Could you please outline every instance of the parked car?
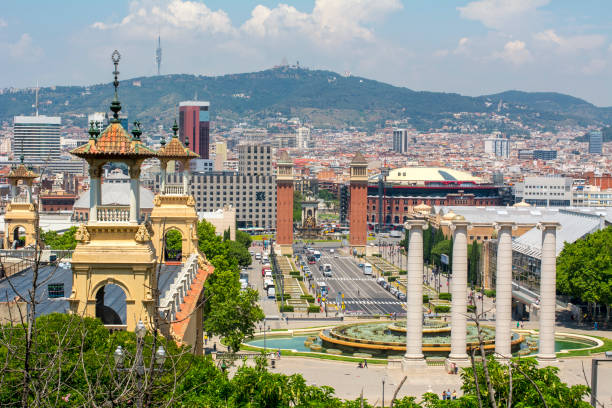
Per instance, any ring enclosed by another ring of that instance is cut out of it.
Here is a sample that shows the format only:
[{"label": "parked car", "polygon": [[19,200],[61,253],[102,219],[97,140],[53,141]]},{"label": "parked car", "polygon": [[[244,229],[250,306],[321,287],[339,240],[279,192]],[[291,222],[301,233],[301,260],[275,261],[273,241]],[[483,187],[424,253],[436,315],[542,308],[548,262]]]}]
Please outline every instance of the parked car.
[{"label": "parked car", "polygon": [[274,299],[276,298],[276,294],[275,289],[274,287],[269,287],[267,291],[267,297],[270,298]]},{"label": "parked car", "polygon": [[404,293],[400,293],[400,296],[397,298],[401,301],[404,301],[404,303],[407,299],[406,295]]}]

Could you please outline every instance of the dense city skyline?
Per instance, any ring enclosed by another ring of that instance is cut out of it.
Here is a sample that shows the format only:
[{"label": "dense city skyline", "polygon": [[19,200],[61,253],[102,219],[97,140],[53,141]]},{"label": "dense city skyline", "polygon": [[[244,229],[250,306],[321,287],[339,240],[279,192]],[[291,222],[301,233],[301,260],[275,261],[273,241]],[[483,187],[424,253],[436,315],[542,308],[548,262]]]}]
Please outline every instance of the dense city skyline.
[{"label": "dense city skyline", "polygon": [[[574,3],[543,0],[487,0],[463,1],[441,7],[399,0],[349,2],[322,0],[302,2],[251,1],[232,4],[214,0],[204,1],[141,1],[82,4],[78,2],[58,4],[8,2],[0,14],[0,48],[9,63],[0,68],[3,78],[0,87],[33,87],[38,79],[42,86],[69,84],[87,85],[106,81],[106,57],[112,49],[120,47],[124,56],[122,78],[153,75],[157,72],[154,57],[157,37],[160,33],[163,52],[161,73],[188,73],[212,75],[262,70],[285,60],[307,67],[343,71],[417,90],[456,92],[467,95],[480,95],[512,89],[568,93],[600,106],[612,106],[611,91],[606,93],[612,60],[611,29],[606,20],[610,10],[604,1]],[[78,62],[91,61],[86,69]]]}]

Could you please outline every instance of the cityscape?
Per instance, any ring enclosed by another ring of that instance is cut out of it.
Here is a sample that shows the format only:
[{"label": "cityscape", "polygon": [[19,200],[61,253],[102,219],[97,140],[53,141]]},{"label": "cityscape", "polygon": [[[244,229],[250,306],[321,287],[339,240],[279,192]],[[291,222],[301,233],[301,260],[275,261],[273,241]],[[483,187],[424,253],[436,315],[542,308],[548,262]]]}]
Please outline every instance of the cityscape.
[{"label": "cityscape", "polygon": [[[371,1],[317,0],[304,2],[224,4],[213,0],[119,1],[109,10],[97,2],[53,8],[41,1],[31,16],[43,26],[23,31],[24,5],[10,0],[0,14],[0,44],[9,59],[0,81],[0,352],[3,361],[0,403],[7,406],[322,407],[612,407],[612,157],[611,40],[609,5],[571,5],[545,0],[462,0],[456,5],[423,6],[400,0]],[[53,26],[45,12],[74,27],[44,36]],[[399,42],[416,30],[427,33],[418,45]],[[428,27],[437,19],[449,26],[435,33]],[[449,42],[455,31],[462,33],[456,46]]]}]

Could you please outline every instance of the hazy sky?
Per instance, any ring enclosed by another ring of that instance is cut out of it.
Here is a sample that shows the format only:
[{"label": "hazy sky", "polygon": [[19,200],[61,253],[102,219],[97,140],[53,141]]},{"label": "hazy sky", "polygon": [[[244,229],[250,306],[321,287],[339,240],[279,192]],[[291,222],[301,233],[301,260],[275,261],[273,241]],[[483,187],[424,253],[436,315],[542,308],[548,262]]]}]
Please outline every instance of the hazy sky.
[{"label": "hazy sky", "polygon": [[0,87],[32,87],[39,79],[41,86],[65,84],[82,85],[111,81],[110,53],[117,48],[123,55],[120,68],[122,78],[156,74],[154,56],[158,32],[161,34],[163,52],[162,73],[187,73],[213,75],[261,70],[280,63],[285,56],[290,63],[299,61],[302,66],[345,72],[415,89],[478,95],[513,89],[532,91],[557,91],[580,97],[600,106],[612,106],[612,0],[303,0],[282,2],[263,0],[138,0],[130,1],[108,0],[2,0],[0,10]]}]

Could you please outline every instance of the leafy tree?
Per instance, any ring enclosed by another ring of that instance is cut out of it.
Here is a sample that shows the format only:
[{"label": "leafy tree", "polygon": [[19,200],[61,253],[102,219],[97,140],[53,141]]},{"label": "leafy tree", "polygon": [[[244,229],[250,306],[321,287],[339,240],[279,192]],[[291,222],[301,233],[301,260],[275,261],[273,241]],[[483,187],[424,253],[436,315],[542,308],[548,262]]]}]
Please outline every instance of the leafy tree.
[{"label": "leafy tree", "polygon": [[452,249],[452,245],[451,240],[442,240],[435,244],[433,248],[431,253],[432,259],[436,265],[441,266],[441,255],[446,254],[450,256]]},{"label": "leafy tree", "polygon": [[337,196],[335,195],[331,192],[325,189],[319,189],[318,196],[325,201],[333,201],[337,200]]},{"label": "leafy tree", "polygon": [[[590,393],[588,387],[583,385],[569,386],[561,381],[558,376],[559,368],[551,366],[540,368],[534,358],[525,358],[512,360],[510,374],[508,365],[498,362],[493,356],[489,356],[487,362],[488,368],[496,402],[498,407],[507,407],[510,388],[509,378],[512,374],[512,406],[523,408],[531,407],[536,408],[542,407],[557,408],[567,407],[584,408],[591,406],[582,399]],[[463,382],[462,389],[466,399],[474,400],[478,396],[473,367],[465,368],[461,375]],[[483,406],[491,407],[482,364],[478,362],[476,369]],[[546,402],[546,406],[542,401],[540,392]]]},{"label": "leafy tree", "polygon": [[468,283],[474,285],[478,284],[479,272],[479,266],[481,250],[481,245],[477,244],[479,243],[475,241],[468,246]]},{"label": "leafy tree", "polygon": [[57,250],[74,250],[77,243],[75,239],[75,233],[78,227],[74,226],[65,231],[63,234],[60,234],[55,231],[41,232],[41,237],[44,243],[52,249]]},{"label": "leafy tree", "polygon": [[293,206],[293,221],[296,222],[300,222],[301,220],[302,207],[301,203],[304,199],[304,197],[299,191],[295,190],[294,189]]},{"label": "leafy tree", "polygon": [[240,243],[248,250],[250,247],[252,243],[252,238],[249,234],[245,232],[240,230],[236,230],[236,235],[235,233],[236,241]]},{"label": "leafy tree", "polygon": [[166,249],[170,252],[179,253],[182,251],[182,235],[179,230],[172,229],[167,232],[165,238],[165,245]]},{"label": "leafy tree", "polygon": [[610,320],[610,306],[612,302],[612,227],[607,227],[573,243],[565,245],[557,260],[557,287],[558,291],[591,304],[605,304],[607,311],[607,319]]},{"label": "leafy tree", "polygon": [[224,241],[227,243],[228,257],[235,258],[238,262],[239,266],[244,267],[249,266],[252,262],[252,258],[250,254],[246,248],[240,243],[235,241]]}]

